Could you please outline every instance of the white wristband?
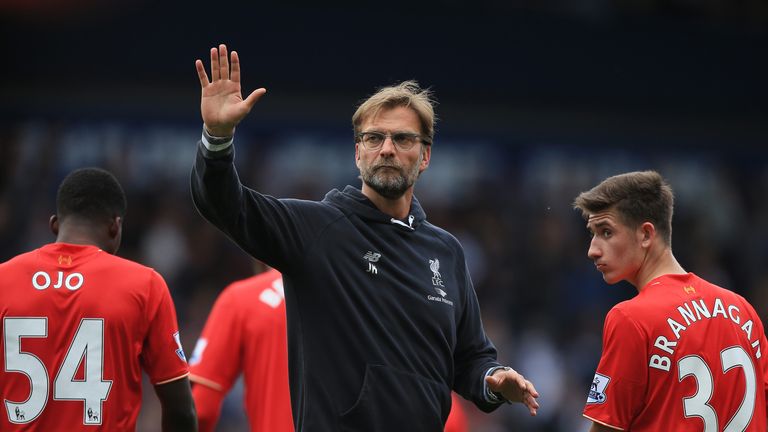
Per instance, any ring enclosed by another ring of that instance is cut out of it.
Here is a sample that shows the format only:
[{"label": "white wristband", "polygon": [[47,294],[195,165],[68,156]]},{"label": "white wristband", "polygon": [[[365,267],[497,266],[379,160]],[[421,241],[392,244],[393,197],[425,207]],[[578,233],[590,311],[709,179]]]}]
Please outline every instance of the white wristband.
[{"label": "white wristband", "polygon": [[[216,152],[224,150],[231,146],[233,143],[233,137],[231,137],[226,141],[222,143],[218,144],[214,144],[210,143],[207,136],[205,132],[203,132],[201,140],[206,149],[212,152]],[[216,138],[215,136],[210,138]]]}]

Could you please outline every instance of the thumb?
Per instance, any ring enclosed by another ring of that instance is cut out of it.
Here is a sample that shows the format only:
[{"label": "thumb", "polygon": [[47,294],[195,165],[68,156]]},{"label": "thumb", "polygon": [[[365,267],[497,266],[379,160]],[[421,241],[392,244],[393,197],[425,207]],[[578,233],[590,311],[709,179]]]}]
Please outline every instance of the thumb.
[{"label": "thumb", "polygon": [[489,376],[485,378],[486,382],[490,385],[492,389],[496,390],[501,384],[503,379],[492,376]]},{"label": "thumb", "polygon": [[244,101],[249,111],[262,96],[266,93],[266,89],[264,88],[261,88],[254,90]]}]

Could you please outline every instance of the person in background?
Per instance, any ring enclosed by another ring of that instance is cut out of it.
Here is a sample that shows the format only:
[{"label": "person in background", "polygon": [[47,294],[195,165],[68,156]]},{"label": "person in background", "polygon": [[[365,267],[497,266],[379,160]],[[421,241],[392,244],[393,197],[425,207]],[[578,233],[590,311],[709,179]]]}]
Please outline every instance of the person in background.
[{"label": "person in background", "polygon": [[467,416],[461,403],[458,394],[452,391],[452,401],[451,410],[445,425],[444,432],[469,432],[469,428]]},{"label": "person in background", "polygon": [[673,192],[669,184],[655,171],[625,173],[611,177],[575,198],[574,207],[582,212],[591,235],[588,255],[609,285],[625,280],[639,290],[637,296],[614,306],[605,318],[602,353],[588,396],[584,416],[593,421],[591,432],[603,432],[619,430],[641,431],[766,431],[766,393],[768,389],[768,362],[762,353],[768,348],[762,322],[752,305],[740,295],[706,281],[682,267],[672,253]]},{"label": "person in background", "polygon": [[354,157],[362,179],[362,190],[352,186],[330,191],[322,201],[274,198],[249,189],[240,182],[235,168],[233,139],[235,128],[266,90],[259,89],[242,99],[239,56],[222,45],[210,51],[211,81],[200,59],[195,63],[202,90],[201,109],[204,125],[191,178],[192,197],[199,213],[253,257],[282,272],[286,299],[291,399],[295,430],[304,432],[340,430],[393,431],[399,430],[442,431],[450,410],[452,389],[488,413],[508,401],[523,403],[532,416],[539,408],[535,386],[514,370],[497,362],[497,352],[483,329],[478,303],[460,243],[453,235],[429,223],[413,191],[417,177],[429,167],[434,136],[434,113],[432,95],[411,81],[383,88],[360,105],[353,117],[355,150]]},{"label": "person in background", "polygon": [[293,430],[289,391],[285,309],[282,278],[279,272],[273,269],[263,270],[260,274],[232,283],[221,292],[210,313],[190,360],[190,379],[193,383],[193,395],[196,405],[201,432],[213,431],[218,421],[222,402],[238,377],[242,372],[245,386],[244,405],[251,431],[285,432]]},{"label": "person in background", "polygon": [[0,426],[2,431],[88,431],[93,430],[134,431],[141,404],[142,369],[149,376],[162,407],[162,431],[197,431],[196,415],[188,379],[188,366],[180,343],[175,308],[164,279],[152,269],[114,255],[119,248],[126,209],[126,198],[121,186],[111,173],[96,167],[74,170],[61,182],[56,199],[56,214],[50,218],[50,227],[57,241],[0,264],[0,314],[2,325],[3,366],[0,370],[0,397],[5,401]]}]

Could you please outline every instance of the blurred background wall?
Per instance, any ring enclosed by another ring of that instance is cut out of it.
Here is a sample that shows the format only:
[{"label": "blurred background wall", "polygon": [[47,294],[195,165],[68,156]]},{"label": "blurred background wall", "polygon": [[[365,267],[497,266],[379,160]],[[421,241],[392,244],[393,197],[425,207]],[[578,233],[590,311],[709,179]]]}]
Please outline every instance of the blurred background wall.
[{"label": "blurred background wall", "polygon": [[[251,259],[197,215],[189,196],[189,174],[201,128],[198,83],[192,62],[207,58],[209,48],[223,41],[241,54],[245,91],[264,86],[269,91],[237,131],[237,165],[245,183],[272,195],[321,199],[329,188],[359,185],[354,164],[350,118],[357,103],[380,86],[411,78],[436,91],[439,119],[432,163],[415,190],[431,221],[453,233],[464,243],[487,329],[505,361],[532,379],[542,394],[540,416],[531,420],[520,406],[503,408],[488,416],[469,406],[472,431],[587,431],[581,413],[599,356],[603,317],[610,307],[636,293],[629,285],[606,286],[586,256],[589,239],[580,215],[571,209],[572,198],[606,176],[633,169],[657,169],[670,180],[676,192],[673,247],[684,268],[745,295],[766,320],[768,311],[768,6],[763,0],[502,1],[342,2],[151,2],[147,0],[0,0],[0,102],[0,261],[54,240],[47,227],[59,181],[73,168],[98,165],[114,172],[127,190],[129,206],[121,255],[154,267],[166,277],[177,306],[184,348],[189,356],[216,295],[228,283],[251,274]],[[237,390],[226,404],[220,430],[245,430]],[[159,430],[158,408],[149,386],[138,430]]]}]

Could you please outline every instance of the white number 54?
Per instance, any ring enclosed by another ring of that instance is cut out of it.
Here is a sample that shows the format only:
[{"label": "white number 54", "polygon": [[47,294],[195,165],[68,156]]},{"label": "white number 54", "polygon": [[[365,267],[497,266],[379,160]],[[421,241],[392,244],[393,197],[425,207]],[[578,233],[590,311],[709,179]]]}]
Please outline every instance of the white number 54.
[{"label": "white number 54", "polygon": [[[83,425],[97,425],[102,423],[102,402],[107,399],[112,382],[103,380],[103,337],[104,319],[83,318],[54,380],[53,400],[83,400]],[[47,318],[42,317],[30,318],[13,318],[7,317],[3,320],[5,371],[25,374],[30,382],[30,393],[27,399],[21,402],[3,401],[10,423],[22,424],[34,421],[43,411],[48,401],[49,387],[48,371],[42,361],[35,355],[21,350],[21,338],[47,338]],[[74,379],[82,359],[85,363],[85,380]]]}]

